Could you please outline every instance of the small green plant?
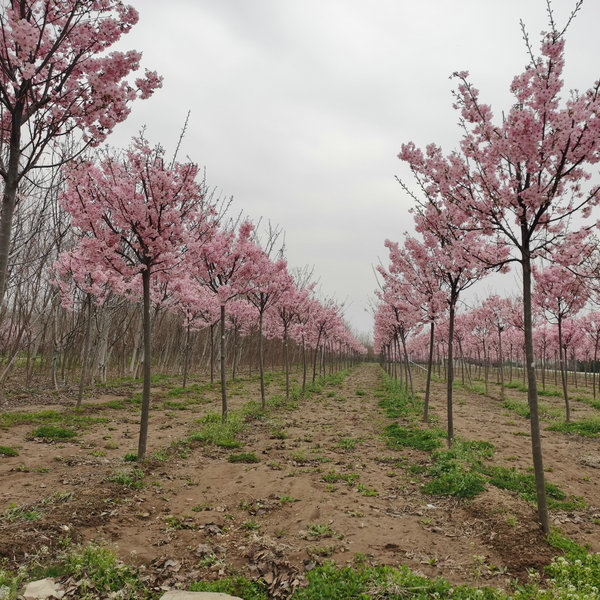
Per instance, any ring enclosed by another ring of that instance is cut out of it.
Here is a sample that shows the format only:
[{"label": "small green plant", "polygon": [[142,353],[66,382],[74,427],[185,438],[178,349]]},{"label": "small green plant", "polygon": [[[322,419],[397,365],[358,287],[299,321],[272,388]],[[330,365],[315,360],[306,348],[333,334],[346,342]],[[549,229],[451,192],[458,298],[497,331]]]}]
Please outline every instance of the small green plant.
[{"label": "small green plant", "polygon": [[162,462],[166,461],[168,458],[168,453],[166,449],[159,449],[152,453],[152,458],[157,461]]},{"label": "small green plant", "polygon": [[138,457],[137,453],[126,453],[123,459],[126,462],[137,462],[138,458]]},{"label": "small green plant", "polygon": [[40,520],[42,517],[42,513],[35,509],[34,507],[20,506],[15,503],[11,503],[5,511],[4,514],[4,518],[9,522],[13,522],[18,520],[29,521],[31,522]]},{"label": "small green plant", "polygon": [[357,389],[355,392],[356,395],[360,397],[362,397],[366,395],[366,392],[362,389]]},{"label": "small green plant", "polygon": [[128,471],[118,471],[111,474],[107,479],[110,482],[118,484],[135,489],[140,489],[144,487],[143,477],[144,479],[144,472],[140,469],[136,468]]},{"label": "small green plant", "polygon": [[191,529],[195,529],[196,525],[194,521],[189,517],[179,517],[172,515],[168,515],[165,519],[166,524],[168,529],[176,530]]},{"label": "small green plant", "polygon": [[257,521],[250,519],[251,520],[244,521],[241,526],[244,529],[250,531],[257,531],[260,529],[260,525]]},{"label": "small green plant", "polygon": [[367,497],[376,497],[380,494],[373,488],[369,488],[360,482],[357,487],[358,491],[363,495]]},{"label": "small green plant", "polygon": [[260,462],[259,458],[253,453],[232,453],[228,458],[228,462],[233,463],[244,463],[249,464],[256,463]]},{"label": "small green plant", "polygon": [[354,450],[358,444],[362,442],[362,438],[343,438],[337,442],[337,447],[346,450]]},{"label": "small green plant", "polygon": [[337,472],[334,470],[330,470],[328,473],[322,476],[322,481],[326,482],[331,484],[336,483],[343,481],[349,486],[353,485],[354,481],[360,477],[357,473],[353,473],[345,474]]},{"label": "small green plant", "polygon": [[306,528],[306,531],[309,536],[314,538],[331,537],[335,536],[335,532],[328,524],[320,523],[309,523]]},{"label": "small green plant", "polygon": [[286,496],[284,495],[279,497],[279,501],[282,505],[288,503],[294,503],[299,501],[299,499],[290,496]]},{"label": "small green plant", "polygon": [[273,428],[271,432],[271,437],[272,439],[276,439],[283,440],[287,438],[287,435],[283,428],[277,427],[278,428]]},{"label": "small green plant", "polygon": [[302,465],[305,464],[310,463],[311,459],[307,455],[304,449],[300,448],[299,450],[291,451],[289,455],[291,460],[298,464]]},{"label": "small green plant", "polygon": [[83,550],[77,549],[72,550],[67,559],[64,568],[65,572],[73,576],[76,580],[82,582],[77,591],[78,598],[111,597],[118,592],[120,598],[133,598],[138,597],[137,591],[142,589],[143,585],[135,569],[126,565],[119,561],[115,552],[107,547],[95,545],[88,545]]},{"label": "small green plant", "polygon": [[312,546],[307,549],[308,553],[316,557],[322,558],[326,558],[331,556],[334,552],[336,548],[334,545],[330,546],[326,545],[324,546]]}]

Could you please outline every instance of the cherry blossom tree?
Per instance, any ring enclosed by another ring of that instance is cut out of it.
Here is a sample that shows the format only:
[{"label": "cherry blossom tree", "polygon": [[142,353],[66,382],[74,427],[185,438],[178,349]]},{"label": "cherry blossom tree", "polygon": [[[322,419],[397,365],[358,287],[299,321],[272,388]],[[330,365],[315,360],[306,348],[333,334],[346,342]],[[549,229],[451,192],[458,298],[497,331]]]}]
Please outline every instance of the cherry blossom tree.
[{"label": "cherry blossom tree", "polygon": [[247,295],[248,301],[258,310],[258,346],[262,409],[266,407],[264,375],[263,330],[263,326],[265,311],[273,306],[278,300],[292,285],[293,281],[287,270],[287,264],[285,260],[272,261],[263,250],[257,247],[256,257],[253,263],[254,269],[253,282]]},{"label": "cherry blossom tree", "polygon": [[429,405],[434,346],[435,326],[436,320],[444,313],[446,302],[446,296],[442,289],[442,284],[436,271],[430,268],[431,262],[431,255],[426,246],[419,240],[411,236],[405,236],[403,249],[396,243],[386,240],[384,245],[388,248],[390,255],[390,264],[389,269],[390,275],[395,275],[403,278],[411,291],[405,295],[405,300],[417,308],[421,314],[421,322],[430,324],[428,363],[423,418],[424,422],[428,422]]},{"label": "cherry blossom tree", "polygon": [[175,277],[182,270],[191,235],[209,230],[208,218],[212,215],[212,207],[204,205],[205,186],[197,181],[198,169],[194,163],[165,164],[164,151],[159,147],[151,148],[145,140],[137,139],[121,157],[106,153],[97,166],[89,161],[80,161],[65,167],[66,189],[60,199],[63,208],[71,214],[73,226],[79,231],[81,236],[76,246],[69,253],[74,279],[84,285],[90,264],[95,264],[96,281],[104,282],[113,292],[131,298],[143,298],[144,375],[143,380],[142,407],[138,448],[138,460],[144,460],[146,451],[150,397],[151,367],[151,290],[159,281]]},{"label": "cherry blossom tree", "polygon": [[[559,29],[554,22],[552,10],[548,4],[550,32],[543,34],[540,55],[536,57],[526,36],[531,61],[524,71],[516,76],[510,87],[515,100],[500,122],[495,122],[491,107],[481,102],[478,90],[470,83],[467,71],[454,73],[459,86],[455,94],[455,107],[460,113],[464,133],[458,150],[445,157],[439,147],[431,144],[423,155],[412,143],[403,147],[402,155],[427,183],[428,189],[444,195],[458,212],[462,210],[467,228],[476,229],[514,250],[509,259],[521,265],[522,275],[524,336],[533,462],[536,482],[538,514],[543,530],[549,531],[539,419],[532,322],[532,262],[536,257],[552,253],[556,261],[571,262],[584,251],[587,229],[567,230],[576,212],[586,219],[600,199],[600,185],[589,183],[590,167],[600,162],[600,79],[583,93],[573,92],[567,100],[562,100],[565,34],[567,27]],[[560,244],[562,248],[560,255],[553,252]],[[571,19],[582,4],[578,2]],[[502,256],[494,264],[507,260]]]},{"label": "cherry blossom tree", "polygon": [[[0,13],[0,127],[0,175],[4,181],[0,230],[0,301],[4,298],[13,218],[18,196],[19,184],[34,167],[43,164],[45,150],[56,149],[58,141],[77,132],[84,145],[97,145],[112,131],[113,127],[129,115],[131,102],[137,97],[148,98],[161,84],[161,79],[152,71],[130,83],[129,76],[139,68],[141,54],[136,51],[106,51],[134,26],[138,19],[136,10],[118,0],[98,2],[31,0],[8,0]],[[73,155],[73,144],[61,146],[61,153],[53,157],[54,164],[69,161]]]},{"label": "cherry blossom tree", "polygon": [[204,285],[216,296],[220,309],[220,365],[222,408],[222,422],[226,423],[228,415],[225,362],[226,356],[226,304],[234,298],[250,292],[254,273],[254,262],[259,259],[260,249],[251,238],[254,227],[249,221],[243,221],[237,233],[233,230],[220,230],[211,235],[209,240],[201,239],[199,245],[193,245],[191,251],[192,269],[199,281]]}]

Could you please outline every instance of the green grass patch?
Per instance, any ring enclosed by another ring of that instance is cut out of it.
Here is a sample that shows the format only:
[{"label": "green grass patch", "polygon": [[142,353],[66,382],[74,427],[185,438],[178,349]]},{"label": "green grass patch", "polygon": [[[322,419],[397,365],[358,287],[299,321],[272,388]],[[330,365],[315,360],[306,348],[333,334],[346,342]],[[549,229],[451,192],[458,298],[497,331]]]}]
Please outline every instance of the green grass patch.
[{"label": "green grass patch", "polygon": [[228,462],[233,463],[244,463],[249,464],[256,463],[260,462],[259,458],[253,453],[232,453],[228,458]]},{"label": "green grass patch", "polygon": [[408,447],[426,451],[431,451],[441,446],[441,439],[445,437],[445,433],[441,428],[424,429],[403,427],[395,423],[385,427],[385,434],[388,438],[387,443],[388,448],[399,449]]},{"label": "green grass patch", "polygon": [[297,590],[293,596],[293,600],[323,600],[327,599],[344,600],[369,600],[375,598],[394,600],[408,599],[417,600],[425,600],[434,598],[460,600],[473,600],[477,598],[484,600],[495,600],[509,597],[491,588],[483,588],[479,591],[467,586],[455,586],[441,578],[431,579],[415,574],[406,566],[396,568],[385,566],[376,566],[358,565],[354,568],[348,567],[338,567],[332,562],[328,561],[307,573],[308,586]]},{"label": "green grass patch", "polygon": [[242,445],[237,441],[236,436],[243,430],[244,424],[241,415],[237,411],[233,411],[228,414],[228,419],[226,423],[222,423],[221,415],[217,413],[208,413],[200,421],[203,425],[201,430],[190,435],[186,441],[197,441],[209,445],[214,445],[226,448],[236,448]]},{"label": "green grass patch", "polygon": [[571,560],[581,560],[585,558],[588,553],[586,549],[569,538],[564,536],[555,530],[548,535],[547,540],[549,545],[563,552],[566,557]]},{"label": "green grass patch", "polygon": [[358,444],[364,440],[361,438],[342,438],[337,442],[336,446],[341,449],[346,450],[354,450]]},{"label": "green grass patch", "polygon": [[[526,474],[521,473],[514,467],[509,468],[501,466],[482,466],[481,471],[489,477],[489,482],[496,487],[518,493],[521,498],[532,503],[536,503],[537,499],[535,481],[534,475],[530,473]],[[567,494],[556,485],[546,481],[546,489],[548,508],[560,510],[575,510],[583,508],[585,504],[581,498],[573,498],[567,501]]]},{"label": "green grass patch", "polygon": [[[530,410],[527,402],[510,399],[506,399],[503,404],[503,407],[514,412],[527,419],[530,419]],[[554,419],[559,418],[562,413],[560,409],[549,406],[543,403],[538,403],[538,410],[541,417],[545,419]]]},{"label": "green grass patch", "polygon": [[530,417],[530,411],[528,403],[520,401],[509,399],[511,400],[504,400],[503,407],[516,413],[524,418],[529,419]]},{"label": "green grass patch", "polygon": [[189,587],[189,591],[198,592],[208,592],[223,593],[248,600],[268,600],[270,598],[266,584],[261,581],[252,581],[240,576],[228,576],[212,582],[198,582],[193,584]]},{"label": "green grass patch", "polygon": [[432,479],[422,486],[422,491],[429,494],[467,498],[472,498],[484,491],[486,479],[480,472],[483,460],[492,456],[494,447],[491,443],[482,441],[468,441],[455,439],[451,448],[433,453],[434,465],[429,469],[428,474]]},{"label": "green grass patch", "polygon": [[510,389],[515,389],[524,393],[528,393],[528,389],[527,385],[522,382],[518,381],[518,382],[506,383],[505,382],[504,387]]},{"label": "green grass patch", "polygon": [[111,474],[107,479],[107,481],[128,487],[134,489],[142,489],[144,486],[144,473],[140,468],[135,468],[130,470],[117,471]]},{"label": "green grass patch", "polygon": [[15,449],[11,447],[5,446],[0,446],[0,456],[12,457],[19,456],[19,452]]},{"label": "green grass patch", "polygon": [[139,597],[136,592],[142,589],[143,585],[139,576],[135,569],[124,564],[118,559],[116,552],[104,546],[90,545],[79,551],[70,552],[63,570],[82,584],[77,593],[79,598],[96,597],[112,597],[116,593],[121,598],[135,598]]},{"label": "green grass patch", "polygon": [[15,412],[5,413],[0,415],[0,428],[7,428],[18,425],[31,423],[36,424],[59,424],[63,426],[68,426],[87,427],[96,424],[109,422],[106,417],[98,417],[82,414],[82,410],[73,409],[66,411],[49,410],[26,412]]},{"label": "green grass patch", "polygon": [[51,425],[41,425],[34,430],[31,434],[32,437],[50,441],[62,441],[71,440],[77,437],[77,433],[73,430],[68,428]]},{"label": "green grass patch", "polygon": [[600,432],[600,419],[593,418],[591,419],[585,419],[575,422],[564,422],[555,424],[548,427],[548,430],[566,433],[573,433],[585,437],[597,437]]}]

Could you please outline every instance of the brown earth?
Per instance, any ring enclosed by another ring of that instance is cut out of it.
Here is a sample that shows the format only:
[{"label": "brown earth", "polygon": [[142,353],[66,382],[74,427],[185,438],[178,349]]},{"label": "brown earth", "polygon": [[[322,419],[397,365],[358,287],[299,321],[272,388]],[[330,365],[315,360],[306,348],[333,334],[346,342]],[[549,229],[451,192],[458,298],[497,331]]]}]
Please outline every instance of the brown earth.
[{"label": "brown earth", "polygon": [[[136,453],[139,406],[125,401],[135,390],[126,386],[99,393],[87,399],[80,415],[104,418],[108,421],[79,427],[75,442],[47,443],[31,437],[35,423],[15,425],[2,431],[1,445],[18,449],[19,457],[0,457],[0,554],[14,567],[35,555],[50,555],[61,540],[106,542],[117,547],[123,560],[144,566],[153,587],[184,587],[193,581],[216,578],[231,572],[264,577],[274,590],[285,590],[301,581],[305,571],[329,558],[344,566],[359,558],[376,564],[405,565],[428,576],[442,576],[455,583],[501,586],[513,578],[526,579],[528,569],[541,570],[558,551],[548,546],[536,520],[535,508],[510,492],[491,487],[471,501],[422,495],[420,488],[427,476],[419,472],[431,462],[429,453],[408,449],[401,451],[388,449],[381,432],[391,422],[379,407],[376,394],[383,373],[377,364],[357,365],[340,386],[329,385],[294,408],[274,408],[266,418],[250,420],[240,437],[243,447],[235,450],[180,441],[203,426],[196,421],[208,412],[220,410],[218,387],[203,386],[199,391],[175,398],[167,394],[177,381],[158,386],[153,391],[147,461],[143,466],[143,487],[136,489],[107,480],[116,473],[130,472],[137,465],[123,461],[126,453]],[[583,510],[552,512],[551,519],[562,532],[600,552],[600,518],[598,476],[598,440],[543,430],[543,443],[548,480],[560,486],[570,496],[581,496],[587,504]],[[491,441],[496,447],[492,463],[527,471],[532,460],[527,420],[503,408],[494,385],[488,397],[460,389],[455,392],[455,432],[468,439]],[[231,387],[231,408],[257,398],[257,378],[235,382]],[[70,399],[23,398],[9,410],[59,409]],[[445,385],[434,383],[432,406],[440,426],[444,427]],[[254,453],[260,462],[253,464],[227,462],[232,452]],[[589,406],[573,401],[573,419],[595,412]],[[268,395],[281,394],[282,378],[278,373],[268,388]],[[560,398],[543,398],[545,404],[562,410]],[[522,393],[509,389],[509,397],[525,400]],[[424,385],[419,371],[416,388]]]}]

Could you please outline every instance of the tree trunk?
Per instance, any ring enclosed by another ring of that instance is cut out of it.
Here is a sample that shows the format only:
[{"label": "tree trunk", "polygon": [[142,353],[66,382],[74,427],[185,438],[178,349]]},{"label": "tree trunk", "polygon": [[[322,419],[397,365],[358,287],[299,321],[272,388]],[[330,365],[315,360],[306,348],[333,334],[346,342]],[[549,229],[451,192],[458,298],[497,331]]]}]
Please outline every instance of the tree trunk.
[{"label": "tree trunk", "polygon": [[290,386],[290,371],[289,354],[288,331],[288,326],[286,322],[284,325],[283,341],[284,345],[285,373],[286,381],[286,400],[289,400]]},{"label": "tree trunk", "polygon": [[502,338],[501,329],[499,326],[498,331],[498,339],[499,349],[498,351],[499,369],[501,392],[501,400],[504,401],[505,399],[505,386],[503,364]]},{"label": "tree trunk", "polygon": [[16,203],[19,175],[19,165],[21,153],[21,124],[24,107],[24,100],[18,100],[12,112],[9,154],[7,170],[4,183],[4,191],[0,216],[0,305],[2,304],[6,292],[8,273],[8,264],[13,220]]},{"label": "tree trunk", "polygon": [[570,422],[570,409],[567,386],[567,377],[565,361],[565,352],[563,348],[562,337],[562,319],[560,316],[558,319],[559,353],[559,358],[561,378],[562,387],[566,413],[566,423]]},{"label": "tree trunk", "polygon": [[223,303],[220,308],[220,355],[221,377],[222,416],[222,424],[227,422],[228,411],[226,388],[225,355],[225,317],[226,319],[225,310],[225,306]]},{"label": "tree trunk", "polygon": [[406,344],[406,338],[404,333],[401,333],[401,339],[404,353],[405,361],[407,372],[407,377],[410,383],[411,397],[413,407],[415,402],[415,394],[411,368],[410,367],[408,354]]},{"label": "tree trunk", "polygon": [[147,442],[150,402],[151,374],[151,328],[150,305],[150,268],[147,266],[142,272],[143,294],[143,336],[144,354],[143,377],[142,410],[141,414],[139,440],[138,445],[138,461],[142,461],[145,459]]},{"label": "tree trunk", "polygon": [[188,375],[189,365],[190,343],[190,324],[188,323],[186,330],[185,346],[184,351],[183,379],[182,386],[184,388],[186,387]]},{"label": "tree trunk", "polygon": [[305,392],[306,386],[307,372],[306,349],[304,334],[302,334],[302,355],[303,371],[302,390],[302,394],[306,393]]},{"label": "tree trunk", "polygon": [[81,374],[76,407],[80,409],[82,401],[84,389],[87,377],[87,370],[89,359],[91,340],[92,307],[92,298],[91,294],[87,294],[87,307],[88,311],[83,355],[82,362]]},{"label": "tree trunk", "polygon": [[430,327],[429,353],[426,383],[426,387],[424,405],[424,411],[423,420],[426,424],[428,422],[429,406],[431,384],[431,380],[433,363],[434,341],[434,329],[435,325],[432,320]]},{"label": "tree trunk", "polygon": [[531,259],[528,242],[527,233],[523,227],[522,234],[523,306],[524,316],[525,359],[528,389],[528,399],[530,414],[530,425],[533,463],[536,486],[538,516],[544,533],[550,533],[550,528],[547,504],[541,440],[539,420],[537,385],[534,358],[532,315],[531,280]]},{"label": "tree trunk", "polygon": [[260,380],[261,400],[261,404],[263,411],[266,407],[265,389],[264,374],[264,361],[263,338],[263,311],[259,311],[259,316],[258,346],[259,362]]},{"label": "tree trunk", "polygon": [[214,323],[211,323],[210,328],[210,381],[212,385],[214,382]]},{"label": "tree trunk", "polygon": [[457,299],[457,295],[454,290],[451,292],[449,316],[448,351],[447,378],[447,445],[451,447],[454,435],[453,422],[453,381],[454,377],[453,358],[453,343],[454,333],[455,311],[455,307]]}]

